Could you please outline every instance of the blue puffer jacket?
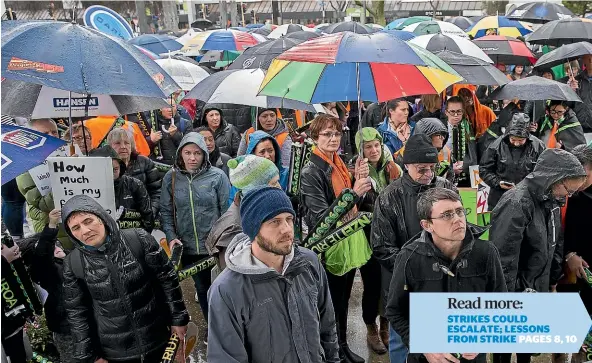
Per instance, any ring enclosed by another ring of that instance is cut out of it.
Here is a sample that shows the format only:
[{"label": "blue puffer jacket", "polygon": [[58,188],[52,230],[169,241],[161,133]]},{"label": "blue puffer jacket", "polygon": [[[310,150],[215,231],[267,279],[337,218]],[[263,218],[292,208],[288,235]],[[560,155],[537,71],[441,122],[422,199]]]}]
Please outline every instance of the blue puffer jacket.
[{"label": "blue puffer jacket", "polygon": [[[397,133],[391,128],[388,119],[386,117],[380,125],[377,128],[384,141],[384,145],[388,147],[392,155],[404,146],[403,142],[397,137]],[[416,123],[413,121],[408,121],[411,129],[410,136],[413,135]]]},{"label": "blue puffer jacket", "polygon": [[[286,191],[288,183],[289,171],[288,169],[282,166],[281,148],[277,142],[274,137],[263,131],[256,131],[249,135],[249,143],[246,150],[246,155],[253,154],[256,147],[260,142],[266,140],[270,140],[274,146],[275,152],[275,163],[278,168],[280,176],[279,182],[283,190]],[[229,206],[234,200],[234,196],[239,190],[233,186],[232,186],[228,203]]]},{"label": "blue puffer jacket", "polygon": [[[192,255],[198,255],[207,254],[205,243],[213,224],[229,208],[227,203],[230,187],[230,183],[223,171],[210,165],[207,148],[203,138],[199,133],[191,132],[184,136],[178,148],[174,167],[168,171],[163,179],[161,191],[161,206],[162,228],[169,242],[174,239],[179,239],[183,244],[185,254]],[[190,143],[196,144],[204,153],[204,165],[195,173],[190,173],[179,166],[180,153],[183,148]],[[174,220],[173,207],[175,208],[176,218],[176,224]],[[174,178],[174,194],[173,191],[173,176]]]}]

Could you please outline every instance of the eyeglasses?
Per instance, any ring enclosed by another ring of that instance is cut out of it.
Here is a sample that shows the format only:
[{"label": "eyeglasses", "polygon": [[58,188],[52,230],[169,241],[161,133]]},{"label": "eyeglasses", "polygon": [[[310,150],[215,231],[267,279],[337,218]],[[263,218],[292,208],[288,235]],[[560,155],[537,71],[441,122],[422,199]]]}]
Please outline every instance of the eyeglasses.
[{"label": "eyeglasses", "polygon": [[416,172],[421,175],[425,175],[429,173],[434,174],[436,169],[436,167],[435,166],[431,167],[419,167],[415,166]]},{"label": "eyeglasses", "polygon": [[335,132],[327,132],[321,133],[318,135],[326,137],[330,139],[333,137],[337,137],[338,138],[342,137],[342,132],[338,132],[339,131]]},{"label": "eyeglasses", "polygon": [[446,112],[452,116],[459,116],[463,114],[463,110],[447,110]]},{"label": "eyeglasses", "polygon": [[72,139],[75,141],[82,141],[83,139],[90,140],[91,140],[91,136],[89,135],[85,135],[85,137],[79,136],[74,136]]},{"label": "eyeglasses", "polygon": [[446,211],[442,213],[441,213],[439,217],[431,217],[432,220],[437,219],[441,219],[444,221],[450,221],[454,219],[455,215],[461,218],[461,219],[467,215],[467,210],[464,208],[456,208],[458,209]]},{"label": "eyeglasses", "polygon": [[561,111],[551,110],[550,113],[552,115],[556,115],[561,116],[565,114],[565,111]]},{"label": "eyeglasses", "polygon": [[568,188],[565,184],[565,182],[560,183],[562,184],[562,185],[565,189],[567,193],[568,198],[569,197],[572,197],[577,191],[578,190],[573,191]]}]

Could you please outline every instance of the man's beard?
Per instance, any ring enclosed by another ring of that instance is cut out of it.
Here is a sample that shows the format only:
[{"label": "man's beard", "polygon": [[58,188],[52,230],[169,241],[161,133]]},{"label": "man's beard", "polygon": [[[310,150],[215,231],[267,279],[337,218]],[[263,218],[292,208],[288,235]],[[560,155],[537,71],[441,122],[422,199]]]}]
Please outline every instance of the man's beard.
[{"label": "man's beard", "polygon": [[[284,235],[276,242],[266,239],[260,235],[257,236],[255,241],[260,248],[265,251],[271,253],[281,256],[285,256],[291,253],[293,245],[293,237],[288,234]],[[286,240],[290,240],[290,243],[285,243]],[[283,242],[280,246],[279,242]]]}]

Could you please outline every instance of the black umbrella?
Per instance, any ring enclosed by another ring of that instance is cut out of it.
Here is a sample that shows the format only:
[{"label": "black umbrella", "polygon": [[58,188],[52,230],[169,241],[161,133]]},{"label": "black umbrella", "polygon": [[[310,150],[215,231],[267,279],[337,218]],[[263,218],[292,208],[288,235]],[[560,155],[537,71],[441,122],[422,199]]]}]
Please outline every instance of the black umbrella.
[{"label": "black umbrella", "polygon": [[353,21],[344,22],[333,24],[324,29],[323,32],[330,34],[347,31],[353,32],[359,34],[370,34],[374,32],[372,29],[360,23]]},{"label": "black umbrella", "polygon": [[533,2],[521,5],[509,13],[506,17],[510,19],[530,22],[533,23],[546,23],[550,21],[569,18],[576,17],[570,9],[556,3],[546,2]]},{"label": "black umbrella", "polygon": [[257,34],[265,36],[267,36],[271,33],[271,29],[270,29],[266,27],[262,27],[254,29],[249,33]]},{"label": "black umbrella", "polygon": [[461,29],[464,30],[468,29],[468,28],[474,24],[474,22],[470,19],[466,17],[460,16],[456,16],[445,21],[449,22],[455,25]]},{"label": "black umbrella", "polygon": [[199,19],[197,20],[191,24],[191,28],[207,29],[208,28],[214,25],[210,20],[206,19]]},{"label": "black umbrella", "polygon": [[302,43],[303,40],[287,38],[283,37],[278,39],[268,41],[246,49],[227,69],[254,69],[259,68],[264,69],[268,69],[273,59],[280,55],[280,54],[298,44]]},{"label": "black umbrella", "polygon": [[496,85],[502,85],[507,84],[509,80],[506,75],[494,66],[478,58],[455,52],[448,50],[444,50],[435,52],[433,53],[450,66],[470,84],[491,86]]},{"label": "black umbrella", "polygon": [[517,65],[530,66],[536,62],[536,58],[529,48],[521,41],[515,38],[497,35],[489,35],[473,40],[473,43],[480,47],[496,64],[502,64]]},{"label": "black umbrella", "polygon": [[570,44],[582,41],[590,41],[592,38],[592,22],[588,19],[574,18],[551,21],[545,24],[526,37],[527,41],[532,44],[539,44],[553,46],[560,46],[566,44]]},{"label": "black umbrella", "polygon": [[526,101],[549,100],[556,100],[576,102],[583,102],[571,87],[566,84],[536,76],[529,77],[513,81],[497,89],[490,95],[490,99],[497,100],[508,100],[516,98]]},{"label": "black umbrella", "polygon": [[540,57],[534,67],[537,68],[550,68],[579,58],[584,55],[592,54],[592,44],[588,42],[580,42],[562,46]]},{"label": "black umbrella", "polygon": [[320,36],[321,36],[321,34],[316,32],[300,31],[296,32],[293,32],[288,34],[283,37],[285,38],[298,40],[302,40],[304,41],[316,38]]}]

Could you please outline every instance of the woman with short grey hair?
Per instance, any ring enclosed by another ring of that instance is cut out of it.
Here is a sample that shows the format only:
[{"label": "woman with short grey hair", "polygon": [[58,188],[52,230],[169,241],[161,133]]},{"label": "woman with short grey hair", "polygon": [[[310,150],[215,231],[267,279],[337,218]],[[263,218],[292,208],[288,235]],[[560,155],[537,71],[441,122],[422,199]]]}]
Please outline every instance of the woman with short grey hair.
[{"label": "woman with short grey hair", "polygon": [[126,165],[126,175],[139,179],[145,185],[151,200],[152,208],[155,218],[159,210],[160,204],[160,193],[162,178],[160,173],[151,159],[137,153],[135,147],[135,142],[133,137],[127,130],[120,127],[116,127],[107,135],[107,143],[115,150]]}]

